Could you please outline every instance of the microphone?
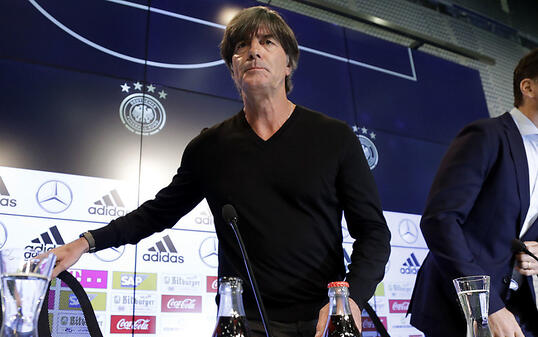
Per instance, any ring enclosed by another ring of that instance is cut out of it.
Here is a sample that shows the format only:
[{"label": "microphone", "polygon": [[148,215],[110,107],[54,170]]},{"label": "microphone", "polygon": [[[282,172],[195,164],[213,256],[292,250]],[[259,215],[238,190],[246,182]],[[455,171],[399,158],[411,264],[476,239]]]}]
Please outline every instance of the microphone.
[{"label": "microphone", "polygon": [[230,204],[227,204],[222,207],[222,216],[226,223],[227,223],[233,226],[232,227],[236,226],[236,225],[238,218],[235,208]]},{"label": "microphone", "polygon": [[513,252],[516,253],[523,252],[538,261],[538,257],[528,250],[526,246],[521,240],[517,239],[513,239],[511,243],[512,246],[511,247]]},{"label": "microphone", "polygon": [[270,328],[268,322],[267,316],[263,302],[261,297],[259,291],[249,259],[241,236],[238,229],[237,224],[238,218],[237,213],[234,207],[229,204],[225,204],[222,209],[222,216],[226,223],[227,223],[231,226],[234,233],[238,242],[239,247],[241,251],[249,280],[251,285],[258,308],[267,337],[271,337]]}]

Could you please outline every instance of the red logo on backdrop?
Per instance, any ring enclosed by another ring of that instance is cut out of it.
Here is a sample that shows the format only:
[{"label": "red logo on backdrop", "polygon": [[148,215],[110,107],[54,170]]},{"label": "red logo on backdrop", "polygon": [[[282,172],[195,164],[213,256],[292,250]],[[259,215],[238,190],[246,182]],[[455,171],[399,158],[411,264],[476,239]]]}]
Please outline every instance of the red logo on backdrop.
[{"label": "red logo on backdrop", "polygon": [[207,290],[207,292],[214,293],[216,293],[218,290],[218,277],[214,276],[207,276],[206,284]]},{"label": "red logo on backdrop", "polygon": [[170,295],[162,295],[161,304],[161,312],[183,312],[202,313],[202,296],[192,296]]},{"label": "red logo on backdrop", "polygon": [[129,315],[112,315],[111,320],[110,333],[114,333],[129,334],[133,333],[138,334],[155,334],[156,330],[156,316],[134,316],[134,323],[133,320],[133,316]]},{"label": "red logo on backdrop", "polygon": [[389,300],[389,312],[392,313],[407,313],[410,302],[410,300]]},{"label": "red logo on backdrop", "polygon": [[[363,316],[361,317],[362,321],[362,327],[363,331],[376,331],[375,325],[374,324],[371,318],[367,316]],[[385,327],[386,329],[387,325],[387,318],[385,317],[379,317],[380,320]]]}]

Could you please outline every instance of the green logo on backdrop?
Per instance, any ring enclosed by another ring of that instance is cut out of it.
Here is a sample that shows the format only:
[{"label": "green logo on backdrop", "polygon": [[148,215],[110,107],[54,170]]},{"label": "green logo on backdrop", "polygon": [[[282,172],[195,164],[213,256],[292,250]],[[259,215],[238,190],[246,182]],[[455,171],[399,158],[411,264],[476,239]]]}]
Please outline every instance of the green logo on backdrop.
[{"label": "green logo on backdrop", "polygon": [[153,273],[136,273],[136,274],[129,272],[113,272],[113,289],[126,289],[149,290],[156,290],[157,286],[157,274]]},{"label": "green logo on backdrop", "polygon": [[382,282],[380,283],[379,283],[375,291],[375,296],[385,296],[384,283]]},{"label": "green logo on backdrop", "polygon": [[[60,310],[80,310],[80,304],[78,299],[72,291],[60,291],[60,301],[59,306]],[[88,297],[92,306],[95,311],[106,311],[106,293],[102,292],[87,292]]]}]

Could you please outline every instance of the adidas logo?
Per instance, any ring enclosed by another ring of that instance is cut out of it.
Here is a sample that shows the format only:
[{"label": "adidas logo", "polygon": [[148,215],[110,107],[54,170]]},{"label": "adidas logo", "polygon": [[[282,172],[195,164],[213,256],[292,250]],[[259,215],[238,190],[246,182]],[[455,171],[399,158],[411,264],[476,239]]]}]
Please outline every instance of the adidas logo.
[{"label": "adidas logo", "polygon": [[402,265],[400,272],[402,274],[417,274],[418,270],[419,269],[421,265],[414,253],[411,253],[409,257],[407,259]]},{"label": "adidas logo", "polygon": [[9,207],[15,207],[17,206],[17,202],[14,198],[9,198],[10,194],[1,176],[0,179],[0,206]]},{"label": "adidas logo", "polygon": [[90,206],[87,213],[94,215],[117,216],[121,216],[125,215],[124,204],[118,192],[114,189],[100,199],[94,202],[94,206]]},{"label": "adidas logo", "polygon": [[49,251],[55,248],[59,245],[64,245],[65,243],[61,235],[56,226],[52,226],[54,227],[50,227],[48,231],[43,233],[38,237],[32,240],[32,244],[26,246],[25,249],[32,249],[36,250],[35,256],[41,252]]},{"label": "adidas logo", "polygon": [[142,256],[144,261],[172,263],[184,263],[184,257],[179,255],[176,248],[168,234],[162,238],[162,240],[155,243],[155,246],[148,249],[150,253],[146,253]]}]

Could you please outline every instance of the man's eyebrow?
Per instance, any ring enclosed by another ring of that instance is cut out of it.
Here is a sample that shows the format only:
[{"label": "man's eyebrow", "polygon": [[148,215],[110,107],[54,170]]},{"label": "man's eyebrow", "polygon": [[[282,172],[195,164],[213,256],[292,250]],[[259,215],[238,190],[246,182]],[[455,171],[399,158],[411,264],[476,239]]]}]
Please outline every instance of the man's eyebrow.
[{"label": "man's eyebrow", "polygon": [[257,37],[260,37],[264,39],[275,39],[275,35],[271,33],[267,33],[269,34],[262,34],[258,36],[257,34]]},{"label": "man's eyebrow", "polygon": [[254,35],[256,38],[267,39],[272,39],[277,40],[275,34],[271,33],[266,33],[268,34],[254,34],[250,37],[246,37],[238,40],[236,43],[237,44],[243,42],[247,42],[251,40]]}]

